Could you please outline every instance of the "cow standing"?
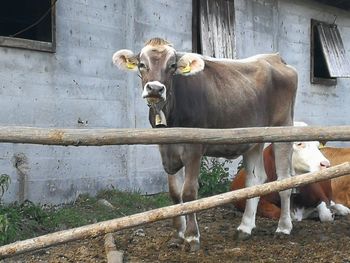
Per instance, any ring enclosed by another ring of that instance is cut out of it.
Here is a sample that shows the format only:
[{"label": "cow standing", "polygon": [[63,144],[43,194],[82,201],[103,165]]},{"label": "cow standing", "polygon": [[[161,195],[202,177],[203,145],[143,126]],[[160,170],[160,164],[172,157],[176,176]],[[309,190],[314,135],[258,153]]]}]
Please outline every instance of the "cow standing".
[{"label": "cow standing", "polygon": [[[139,54],[135,54],[129,50],[120,50],[113,55],[113,62],[121,69],[139,72],[142,80],[142,97],[146,99],[150,107],[149,114],[149,120],[152,126],[214,128],[227,128],[275,126],[293,126],[293,111],[297,85],[297,74],[295,69],[285,63],[278,54],[264,54],[241,60],[217,59],[202,56],[198,54],[177,52],[169,42],[159,38],[155,38],[148,41]],[[169,192],[174,203],[188,202],[197,199],[198,181],[201,159],[202,155],[217,157],[235,158],[243,154],[244,164],[248,173],[247,186],[251,186],[263,183],[266,177],[262,156],[263,144],[217,145],[193,144],[159,145],[163,166],[168,175]],[[190,246],[191,251],[199,250],[200,246],[200,236],[195,213],[174,218],[174,225],[177,230],[177,240],[181,242],[185,239]],[[276,163],[277,174],[279,179],[288,178],[291,174],[291,143],[275,143]],[[252,230],[255,226],[255,220],[258,198],[248,199],[242,221],[237,230],[240,236],[250,235]],[[291,189],[280,192],[282,202],[281,215],[276,232],[290,234],[292,227],[290,215],[290,199]],[[184,167],[185,173],[184,178],[180,170]]]}]

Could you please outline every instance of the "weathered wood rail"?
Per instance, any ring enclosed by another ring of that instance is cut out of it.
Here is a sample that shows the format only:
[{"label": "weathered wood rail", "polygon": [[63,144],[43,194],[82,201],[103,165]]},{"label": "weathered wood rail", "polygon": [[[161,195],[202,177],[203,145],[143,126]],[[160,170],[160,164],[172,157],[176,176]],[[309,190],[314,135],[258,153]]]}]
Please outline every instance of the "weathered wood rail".
[{"label": "weathered wood rail", "polygon": [[227,129],[209,129],[187,128],[146,129],[72,129],[44,128],[24,127],[8,126],[6,127],[0,127],[0,142],[7,143],[25,143],[30,144],[87,146],[117,145],[130,144],[173,144],[178,143],[203,144],[235,144],[246,143],[269,142],[296,141],[318,140],[323,141],[350,141],[350,126],[340,126],[318,127],[314,126],[302,127],[270,127]]}]

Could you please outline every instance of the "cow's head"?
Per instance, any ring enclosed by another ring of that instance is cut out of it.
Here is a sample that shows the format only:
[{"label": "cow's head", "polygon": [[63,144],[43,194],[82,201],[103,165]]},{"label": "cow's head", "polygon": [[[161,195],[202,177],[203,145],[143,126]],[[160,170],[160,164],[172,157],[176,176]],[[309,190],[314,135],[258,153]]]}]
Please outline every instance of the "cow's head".
[{"label": "cow's head", "polygon": [[292,159],[293,167],[296,173],[296,174],[300,174],[308,172],[313,172],[318,171],[325,168],[329,168],[330,164],[329,160],[323,155],[319,149],[320,143],[317,141],[310,141],[306,142],[293,142],[293,154]]},{"label": "cow's head", "polygon": [[[293,167],[296,173],[299,174],[318,171],[325,168],[329,168],[330,164],[329,160],[323,155],[319,149],[320,145],[319,141],[309,141],[305,142],[293,142],[293,154],[292,159]],[[300,126],[298,127],[308,126],[305,122],[294,122],[294,126]]]},{"label": "cow's head", "polygon": [[172,44],[163,39],[157,38],[153,38],[147,42],[139,54],[135,55],[132,51],[124,49],[116,52],[113,56],[113,63],[119,68],[123,70],[139,72],[142,82],[142,97],[147,100],[147,103],[156,111],[156,124],[159,123],[166,126],[166,121],[162,109],[167,101],[172,88],[172,79],[175,74],[188,75],[192,75],[204,69],[205,62],[200,55],[191,53],[177,54],[176,50],[173,48]]}]

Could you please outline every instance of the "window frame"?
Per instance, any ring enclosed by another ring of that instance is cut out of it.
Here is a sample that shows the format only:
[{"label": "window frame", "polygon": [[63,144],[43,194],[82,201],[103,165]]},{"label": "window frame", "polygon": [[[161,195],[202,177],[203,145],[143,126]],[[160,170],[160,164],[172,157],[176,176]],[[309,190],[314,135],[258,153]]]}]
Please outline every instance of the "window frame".
[{"label": "window frame", "polygon": [[[315,57],[315,34],[318,34],[315,29],[317,25],[317,24],[321,23],[328,24],[319,20],[311,19],[311,36],[310,55],[310,82],[313,84],[319,84],[327,86],[335,86],[337,83],[337,78],[331,78],[333,77],[326,78],[316,77],[314,73]],[[326,63],[326,65],[327,69],[328,71],[328,67]]]},{"label": "window frame", "polygon": [[5,47],[16,48],[32,50],[39,51],[48,52],[52,53],[56,52],[56,11],[55,0],[51,0],[51,25],[52,41],[50,42],[41,41],[37,40],[26,39],[14,37],[0,36],[0,47]]}]

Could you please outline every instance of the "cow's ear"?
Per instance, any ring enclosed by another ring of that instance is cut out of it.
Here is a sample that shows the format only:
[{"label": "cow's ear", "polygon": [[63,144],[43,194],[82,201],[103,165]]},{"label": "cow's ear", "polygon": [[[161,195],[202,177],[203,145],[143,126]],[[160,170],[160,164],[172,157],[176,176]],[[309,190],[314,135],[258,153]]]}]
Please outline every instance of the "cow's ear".
[{"label": "cow's ear", "polygon": [[177,69],[176,73],[184,75],[192,75],[203,70],[205,65],[205,63],[203,59],[200,55],[192,53],[187,53],[185,54],[179,58],[177,65]]},{"label": "cow's ear", "polygon": [[129,50],[123,49],[114,53],[112,58],[114,65],[116,65],[119,69],[133,71],[137,71],[138,67],[138,59],[136,55],[131,51]]}]

